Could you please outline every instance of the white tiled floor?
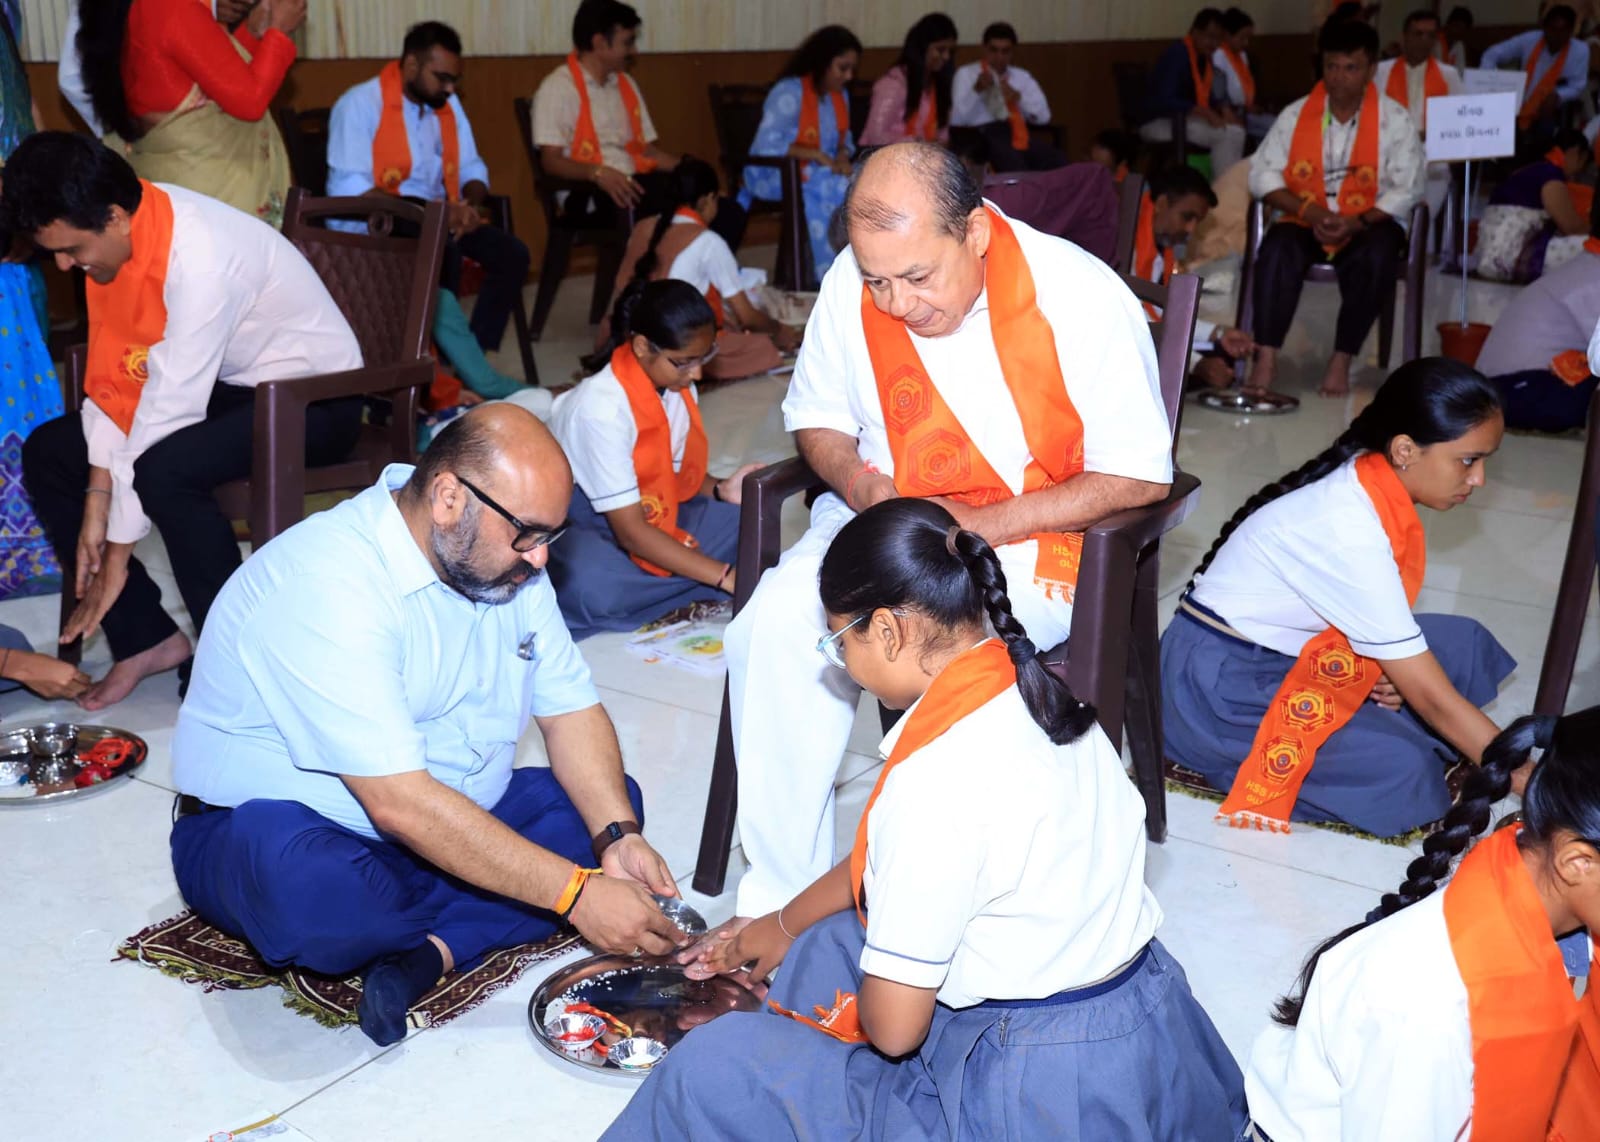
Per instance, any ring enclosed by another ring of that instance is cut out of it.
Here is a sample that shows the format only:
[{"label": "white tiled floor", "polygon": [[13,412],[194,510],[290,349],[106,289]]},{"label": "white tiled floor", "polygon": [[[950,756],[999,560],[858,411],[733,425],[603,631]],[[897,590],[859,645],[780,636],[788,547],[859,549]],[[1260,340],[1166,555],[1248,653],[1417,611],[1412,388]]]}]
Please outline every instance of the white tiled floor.
[{"label": "white tiled floor", "polygon": [[[171,729],[177,707],[174,678],[150,680],[103,719],[147,736],[153,754],[140,778],[101,798],[54,809],[0,808],[6,887],[0,953],[8,978],[1,992],[0,1134],[9,1139],[197,1140],[278,1114],[279,1137],[325,1141],[491,1137],[578,1140],[598,1134],[630,1089],[581,1077],[552,1063],[531,1041],[524,1015],[531,977],[456,1022],[379,1051],[355,1030],[332,1032],[281,1007],[275,990],[208,994],[110,956],[118,939],[181,908],[167,862]],[[1244,1053],[1311,942],[1355,919],[1396,882],[1408,857],[1405,851],[1309,828],[1283,838],[1218,829],[1201,802],[1172,797],[1170,840],[1149,853],[1147,876],[1168,914],[1163,935],[1235,1053]],[[1579,439],[1512,436],[1489,466],[1489,487],[1456,513],[1429,517],[1430,567],[1421,607],[1481,617],[1523,664],[1489,712],[1503,723],[1530,707],[1583,451]],[[1203,505],[1167,545],[1162,585],[1167,609],[1222,520],[1257,486],[1293,467],[1333,438],[1382,374],[1368,366],[1350,400],[1320,401],[1309,389],[1331,336],[1333,290],[1311,286],[1290,349],[1286,379],[1307,401],[1294,416],[1248,421],[1187,408],[1181,460],[1205,481]],[[600,636],[584,646],[650,809],[650,834],[686,886],[693,869],[720,700],[720,683],[646,665],[621,649],[622,636]],[[790,453],[777,410],[785,382],[766,378],[709,392],[704,406],[718,470]],[[861,718],[841,772],[841,844],[873,782],[873,712]],[[44,645],[55,621],[56,599],[0,603],[0,617]],[[538,347],[547,384],[568,376],[582,336]],[[70,712],[15,693],[0,699],[0,716],[12,724]],[[565,286],[550,329],[577,333],[587,282]],[[1600,665],[1591,636],[1581,659],[1575,701],[1600,690]],[[1428,326],[1455,311],[1458,285],[1432,280]],[[1488,320],[1504,302],[1504,291],[1473,285],[1473,317]],[[691,898],[715,921],[731,912],[732,891],[714,900]],[[107,665],[103,643],[89,647],[89,669]],[[534,734],[521,760],[535,763],[542,754]],[[159,544],[151,543],[151,562],[165,568]],[[730,882],[743,867],[736,849]]]}]

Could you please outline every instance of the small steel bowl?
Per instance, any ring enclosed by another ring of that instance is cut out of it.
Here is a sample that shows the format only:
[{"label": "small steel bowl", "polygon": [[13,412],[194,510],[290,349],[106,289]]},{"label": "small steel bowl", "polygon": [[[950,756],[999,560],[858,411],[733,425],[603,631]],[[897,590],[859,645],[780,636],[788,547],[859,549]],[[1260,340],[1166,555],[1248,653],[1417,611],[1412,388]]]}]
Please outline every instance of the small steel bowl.
[{"label": "small steel bowl", "polygon": [[667,918],[681,931],[688,936],[697,937],[704,935],[708,930],[708,924],[698,911],[681,899],[652,893],[652,898]]},{"label": "small steel bowl", "polygon": [[577,1054],[595,1046],[607,1028],[606,1022],[598,1016],[586,1013],[564,1012],[548,1019],[544,1026],[545,1037],[566,1053]]},{"label": "small steel bowl", "polygon": [[36,758],[55,759],[71,759],[74,755],[77,743],[77,727],[70,724],[47,723],[35,728],[32,735],[32,753]]},{"label": "small steel bowl", "polygon": [[609,1059],[620,1068],[635,1072],[649,1070],[667,1056],[668,1048],[659,1040],[644,1036],[634,1036],[620,1040],[609,1048]]},{"label": "small steel bowl", "polygon": [[32,752],[32,735],[26,730],[14,730],[7,732],[0,732],[0,761],[9,762],[28,759]]}]

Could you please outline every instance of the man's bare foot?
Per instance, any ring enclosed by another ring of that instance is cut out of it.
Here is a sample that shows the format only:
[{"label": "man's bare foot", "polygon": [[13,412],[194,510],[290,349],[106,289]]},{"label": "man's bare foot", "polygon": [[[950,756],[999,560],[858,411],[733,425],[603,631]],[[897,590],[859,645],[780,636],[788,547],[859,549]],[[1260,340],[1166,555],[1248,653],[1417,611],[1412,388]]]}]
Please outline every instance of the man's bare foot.
[{"label": "man's bare foot", "polygon": [[99,710],[125,699],[143,678],[176,668],[192,654],[192,644],[182,632],[175,632],[155,646],[114,664],[105,676],[90,687],[79,700],[79,705],[88,710]]},{"label": "man's bare foot", "polygon": [[1270,392],[1276,380],[1276,349],[1258,345],[1254,359],[1243,388],[1244,395],[1257,396]]},{"label": "man's bare foot", "polygon": [[1350,388],[1350,377],[1351,355],[1335,352],[1330,359],[1318,393],[1325,397],[1341,397],[1349,394]]}]

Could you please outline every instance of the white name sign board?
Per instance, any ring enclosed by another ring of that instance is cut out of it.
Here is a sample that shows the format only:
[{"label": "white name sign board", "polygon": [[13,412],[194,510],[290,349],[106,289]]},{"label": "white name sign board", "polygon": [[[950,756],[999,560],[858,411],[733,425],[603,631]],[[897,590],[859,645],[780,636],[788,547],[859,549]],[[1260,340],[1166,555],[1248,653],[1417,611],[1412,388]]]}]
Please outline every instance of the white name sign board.
[{"label": "white name sign board", "polygon": [[1485,94],[1493,92],[1511,92],[1518,97],[1519,103],[1526,86],[1526,73],[1522,70],[1468,68],[1463,71],[1463,89],[1466,94]]},{"label": "white name sign board", "polygon": [[1432,97],[1427,102],[1425,152],[1429,162],[1441,162],[1498,158],[1513,155],[1518,97],[1509,91],[1476,94]]}]

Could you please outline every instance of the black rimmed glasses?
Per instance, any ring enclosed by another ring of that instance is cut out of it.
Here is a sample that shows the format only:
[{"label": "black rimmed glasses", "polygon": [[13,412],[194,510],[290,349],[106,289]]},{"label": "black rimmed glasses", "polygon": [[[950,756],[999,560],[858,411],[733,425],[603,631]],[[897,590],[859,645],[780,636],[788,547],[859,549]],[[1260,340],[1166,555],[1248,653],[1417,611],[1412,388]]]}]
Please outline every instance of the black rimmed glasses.
[{"label": "black rimmed glasses", "polygon": [[505,519],[517,530],[511,544],[513,550],[519,553],[525,553],[553,543],[563,535],[570,525],[568,520],[552,528],[546,525],[525,523],[468,480],[458,474],[455,478],[480,501]]},{"label": "black rimmed glasses", "polygon": [[685,359],[679,359],[668,355],[666,350],[650,342],[651,348],[677,370],[680,375],[687,375],[697,368],[702,367],[718,356],[721,344],[714,342],[709,352],[701,356]]}]

